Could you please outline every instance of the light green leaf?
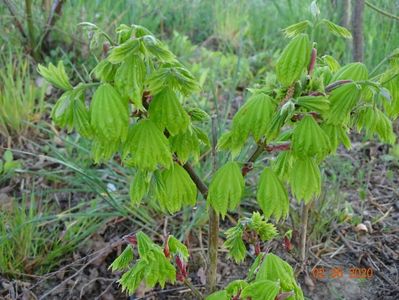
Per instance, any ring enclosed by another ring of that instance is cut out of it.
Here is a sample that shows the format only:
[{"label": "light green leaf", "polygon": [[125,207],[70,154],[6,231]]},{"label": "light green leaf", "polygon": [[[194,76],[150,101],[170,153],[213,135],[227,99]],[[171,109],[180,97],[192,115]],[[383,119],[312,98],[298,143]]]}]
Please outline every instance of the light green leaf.
[{"label": "light green leaf", "polygon": [[292,38],[305,31],[312,24],[307,20],[294,24],[289,26],[284,29],[283,30],[284,35],[289,38]]},{"label": "light green leaf", "polygon": [[150,104],[149,111],[150,117],[162,130],[166,128],[171,135],[173,136],[179,133],[183,133],[187,130],[190,120],[188,115],[181,104],[175,92],[168,88],[164,88],[161,92],[154,96]]},{"label": "light green leaf", "polygon": [[172,163],[172,156],[167,138],[166,138],[161,130],[156,126],[152,120],[148,119],[143,119],[129,129],[129,134],[126,143],[124,147],[123,156],[126,163],[144,171],[154,171],[157,167],[159,165],[169,168]]},{"label": "light green leaf", "polygon": [[189,257],[189,252],[186,246],[177,239],[172,235],[169,235],[168,239],[168,243],[170,252],[171,253],[175,255],[178,255],[187,261],[187,260]]},{"label": "light green leaf", "polygon": [[241,173],[239,166],[236,162],[230,161],[220,168],[216,172],[213,177],[209,188],[208,195],[207,199],[209,204],[216,212],[221,214],[223,218],[226,214],[228,209],[233,210],[237,207],[239,203],[244,190],[244,179]]},{"label": "light green leaf", "polygon": [[268,241],[274,238],[278,234],[276,229],[274,225],[265,221],[263,216],[258,212],[253,212],[252,216],[249,223],[248,224],[248,228],[253,231],[257,233],[262,241]]},{"label": "light green leaf", "polygon": [[281,218],[286,218],[288,214],[289,205],[288,194],[286,189],[280,180],[272,170],[271,168],[265,168],[260,177],[259,182],[257,194],[257,199],[260,207],[261,207],[264,214],[268,219],[273,215],[277,222]]},{"label": "light green leaf", "polygon": [[349,39],[353,37],[352,36],[349,30],[344,27],[338,25],[326,19],[324,19],[320,22],[325,25],[326,25],[327,29],[332,33],[337,36]]},{"label": "light green leaf", "polygon": [[123,270],[127,268],[130,264],[134,258],[134,254],[131,245],[128,245],[125,249],[113,262],[110,266],[109,268],[113,271],[112,272],[119,270]]},{"label": "light green leaf", "polygon": [[230,300],[230,298],[228,296],[226,291],[224,290],[223,290],[211,294],[206,297],[206,300]]},{"label": "light green leaf", "polygon": [[176,163],[174,163],[172,167],[161,172],[161,179],[163,182],[163,189],[156,192],[159,200],[161,207],[165,209],[170,213],[174,213],[180,210],[183,205],[194,205],[196,201],[197,189],[195,184],[190,177],[183,167]]},{"label": "light green leaf", "polygon": [[63,90],[67,91],[72,89],[73,88],[69,81],[69,79],[66,73],[64,68],[63,61],[59,61],[57,65],[57,67],[50,63],[48,67],[47,68],[40,64],[38,66],[38,73],[45,79],[53,85]]},{"label": "light green leaf", "polygon": [[229,251],[229,257],[233,258],[237,264],[238,263],[243,262],[246,255],[246,248],[243,239],[244,228],[241,224],[237,224],[237,225],[233,227],[228,229],[225,233],[227,237],[226,241],[225,241],[224,245]]},{"label": "light green leaf", "polygon": [[143,198],[148,192],[151,176],[148,175],[151,175],[145,172],[139,171],[138,171],[135,176],[130,186],[129,193],[130,198],[133,205],[140,204]]},{"label": "light green leaf", "polygon": [[289,86],[299,79],[304,71],[308,66],[310,60],[311,52],[311,45],[307,34],[299,34],[287,45],[277,62],[276,67],[276,71],[277,79],[285,86]]},{"label": "light green leaf", "polygon": [[137,55],[140,47],[140,41],[137,39],[130,39],[128,40],[122,44],[112,49],[107,59],[113,64],[117,64],[122,62],[126,60],[129,56],[133,55]]},{"label": "light green leaf", "polygon": [[294,197],[299,201],[303,200],[307,203],[314,198],[320,195],[321,189],[321,177],[320,170],[313,158],[297,158],[293,164],[291,171],[290,178],[291,191],[292,191]]},{"label": "light green leaf", "polygon": [[278,281],[263,280],[259,280],[251,284],[242,290],[242,292],[240,296],[244,299],[250,298],[252,300],[274,300],[279,293],[280,285]]}]

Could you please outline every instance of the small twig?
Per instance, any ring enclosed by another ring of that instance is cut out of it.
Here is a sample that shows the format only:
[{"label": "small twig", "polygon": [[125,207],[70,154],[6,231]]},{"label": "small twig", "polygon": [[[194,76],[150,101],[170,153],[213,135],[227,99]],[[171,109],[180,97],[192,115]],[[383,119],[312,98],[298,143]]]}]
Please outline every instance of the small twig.
[{"label": "small twig", "polygon": [[399,16],[394,15],[379,8],[368,1],[365,1],[365,4],[369,7],[382,15],[393,19],[397,21],[399,21]]},{"label": "small twig", "polygon": [[16,11],[14,9],[13,5],[10,0],[4,0],[4,2],[8,9],[10,13],[14,20],[15,25],[21,34],[24,39],[28,38],[27,37],[27,36],[20,21],[18,20]]},{"label": "small twig", "polygon": [[198,299],[204,299],[204,298],[200,291],[186,278],[185,278],[183,283],[189,288]]}]

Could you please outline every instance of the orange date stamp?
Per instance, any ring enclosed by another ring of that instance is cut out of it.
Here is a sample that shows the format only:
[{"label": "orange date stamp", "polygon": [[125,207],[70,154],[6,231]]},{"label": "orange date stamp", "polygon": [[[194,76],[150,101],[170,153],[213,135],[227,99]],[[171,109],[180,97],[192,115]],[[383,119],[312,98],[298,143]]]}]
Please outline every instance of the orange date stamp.
[{"label": "orange date stamp", "polygon": [[345,271],[347,271],[348,277],[352,279],[371,279],[374,275],[374,271],[372,268],[368,268],[350,267],[345,270],[342,266],[338,266],[330,268],[320,267],[314,267],[311,271],[313,278],[320,280],[327,279],[336,279],[343,278],[345,274]]}]

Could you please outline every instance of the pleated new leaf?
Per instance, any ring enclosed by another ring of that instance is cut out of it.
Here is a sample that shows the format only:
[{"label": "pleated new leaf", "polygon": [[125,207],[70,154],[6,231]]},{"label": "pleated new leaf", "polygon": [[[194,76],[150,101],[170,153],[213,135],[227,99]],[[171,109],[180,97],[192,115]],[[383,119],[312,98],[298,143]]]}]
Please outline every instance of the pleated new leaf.
[{"label": "pleated new leaf", "polygon": [[203,122],[208,121],[210,120],[210,116],[203,110],[199,108],[193,107],[195,108],[191,108],[187,109],[187,113],[188,113],[192,121],[196,121]]},{"label": "pleated new leaf", "polygon": [[167,281],[173,284],[176,280],[176,270],[168,259],[167,259],[162,251],[154,251],[149,264],[147,264],[144,279],[147,287],[153,288],[158,282],[163,289]]},{"label": "pleated new leaf", "polygon": [[281,218],[286,218],[288,213],[289,205],[288,194],[286,189],[280,180],[274,172],[269,168],[265,168],[260,177],[259,180],[257,195],[257,199],[258,203],[267,219],[273,216],[277,221]]},{"label": "pleated new leaf", "polygon": [[370,139],[374,134],[377,134],[381,141],[391,144],[395,142],[396,138],[392,127],[392,123],[386,115],[381,111],[377,108],[368,106],[358,111],[356,120],[357,130],[360,132],[363,128]]},{"label": "pleated new leaf", "polygon": [[292,149],[294,154],[300,157],[316,157],[322,159],[329,153],[331,148],[328,137],[324,131],[320,127],[311,115],[307,115],[303,117],[303,118],[295,128],[293,132],[292,139]]},{"label": "pleated new leaf", "polygon": [[137,39],[130,39],[128,40],[122,44],[114,48],[110,51],[110,55],[108,56],[107,60],[113,64],[115,64],[120,63],[126,60],[129,56],[134,55],[139,53],[140,45],[140,41]]},{"label": "pleated new leaf", "polygon": [[177,62],[175,55],[167,49],[166,45],[165,45],[153,36],[151,35],[146,35],[142,37],[143,44],[142,44],[146,51],[161,61],[165,63],[173,63]]},{"label": "pleated new leaf", "polygon": [[196,201],[197,191],[196,186],[188,174],[183,167],[176,163],[175,162],[171,168],[161,171],[161,179],[163,182],[163,187],[157,194],[161,207],[165,209],[170,213],[174,213],[180,210],[183,205],[194,205]]},{"label": "pleated new leaf", "polygon": [[151,102],[149,109],[150,118],[158,125],[159,125],[162,130],[166,128],[172,136],[186,131],[188,127],[190,119],[187,113],[184,109],[179,100],[175,92],[168,88],[166,88],[154,96]]},{"label": "pleated new leaf", "polygon": [[288,179],[289,172],[291,169],[292,164],[293,160],[293,156],[291,151],[284,151],[280,153],[279,153],[277,157],[272,163],[272,168],[274,172],[280,179],[280,180],[284,180]]},{"label": "pleated new leaf", "polygon": [[329,55],[324,55],[322,58],[325,63],[329,68],[331,72],[337,72],[341,67],[338,61],[333,57]]},{"label": "pleated new leaf", "polygon": [[390,95],[390,102],[386,103],[385,103],[384,107],[389,116],[395,119],[399,116],[399,76],[397,76],[385,82],[383,86],[389,91]]},{"label": "pleated new leaf", "polygon": [[38,68],[38,72],[42,77],[53,85],[65,91],[70,90],[73,88],[69,81],[69,79],[66,73],[64,68],[63,61],[59,61],[56,68],[51,62],[47,68],[39,63]]},{"label": "pleated new leaf", "polygon": [[148,192],[151,177],[148,173],[144,172],[138,171],[130,185],[129,194],[131,201],[132,205],[140,204],[143,198]]},{"label": "pleated new leaf", "polygon": [[324,20],[321,20],[322,24],[326,25],[327,29],[332,33],[337,36],[342,37],[348,39],[352,38],[352,36],[349,30],[344,27],[338,25],[326,19],[322,19]]},{"label": "pleated new leaf", "polygon": [[122,142],[126,139],[129,122],[129,117],[128,104],[111,85],[107,83],[103,83],[98,87],[93,96],[90,109],[91,115],[91,125],[94,131],[96,139],[103,143],[115,143]]},{"label": "pleated new leaf", "polygon": [[157,167],[159,165],[169,168],[172,163],[172,155],[170,151],[169,142],[163,133],[151,119],[143,119],[130,128],[128,138],[124,148],[123,154],[126,163],[144,171],[154,171]]},{"label": "pleated new leaf", "polygon": [[239,224],[229,229],[225,232],[227,238],[224,244],[224,245],[229,251],[229,257],[233,258],[237,264],[238,263],[243,262],[246,255],[246,249],[245,245],[243,241],[243,236],[244,230],[243,225]]},{"label": "pleated new leaf", "polygon": [[209,189],[207,199],[209,204],[216,212],[221,214],[223,218],[226,214],[228,209],[233,210],[238,206],[244,190],[244,179],[241,173],[240,167],[237,162],[230,161],[220,168],[216,172],[213,176]]},{"label": "pleated new leaf", "polygon": [[299,201],[303,200],[306,204],[314,198],[320,195],[321,189],[321,176],[319,168],[315,162],[314,158],[297,158],[293,164],[291,171],[290,177],[290,181],[291,189],[293,196]]},{"label": "pleated new leaf", "polygon": [[334,125],[348,124],[350,116],[349,114],[352,110],[357,104],[361,94],[361,91],[355,83],[347,83],[337,88],[332,91],[329,97],[330,105],[330,110],[328,118],[328,122]]},{"label": "pleated new leaf", "polygon": [[119,66],[116,72],[115,77],[115,85],[122,96],[129,98],[133,102],[137,109],[144,110],[142,102],[142,96],[144,87],[144,83],[146,74],[146,67],[144,62],[139,55],[131,55]]},{"label": "pleated new leaf", "polygon": [[95,77],[96,78],[103,82],[112,82],[114,79],[117,70],[117,66],[105,59],[98,63],[91,73],[93,73]]},{"label": "pleated new leaf", "polygon": [[272,224],[265,221],[263,216],[258,212],[253,212],[253,213],[248,223],[248,228],[252,231],[256,232],[259,236],[262,241],[268,241],[274,238],[278,234],[275,226]]},{"label": "pleated new leaf", "polygon": [[260,300],[275,299],[276,297],[279,293],[280,286],[279,282],[275,281],[265,280],[261,280],[253,283],[243,289],[240,295],[241,298],[243,299]]},{"label": "pleated new leaf", "polygon": [[232,143],[238,146],[242,146],[245,142],[250,134],[253,136],[256,141],[257,141],[265,134],[270,122],[275,109],[275,105],[272,100],[267,94],[259,93],[250,97],[248,101],[242,106],[233,118],[232,133]]},{"label": "pleated new leaf", "polygon": [[304,108],[309,111],[314,111],[318,112],[322,114],[328,111],[330,106],[329,100],[326,97],[322,96],[303,96],[296,99],[296,101],[297,105]]},{"label": "pleated new leaf", "polygon": [[299,34],[286,46],[277,62],[276,67],[276,71],[277,79],[285,86],[289,86],[293,83],[300,78],[303,72],[308,66],[310,59],[311,49],[311,45],[308,36],[305,34]]},{"label": "pleated new leaf", "polygon": [[178,91],[184,95],[187,96],[194,92],[199,90],[199,86],[197,81],[189,71],[183,67],[162,67],[157,70],[155,70],[147,80],[148,89],[150,90],[152,95],[155,95],[160,92],[166,87],[172,88],[176,91]]},{"label": "pleated new leaf", "polygon": [[341,125],[323,124],[322,128],[327,135],[329,139],[331,147],[331,151],[332,153],[336,152],[337,148],[341,142],[348,150],[351,148],[351,142],[348,136],[347,129],[345,129],[345,127]]},{"label": "pleated new leaf", "polygon": [[75,102],[74,100],[73,117],[73,121],[75,129],[79,132],[80,135],[87,138],[92,136],[93,132],[93,130],[90,123],[90,113],[83,101],[77,98]]},{"label": "pleated new leaf", "polygon": [[303,300],[304,298],[302,291],[296,282],[294,273],[291,266],[286,262],[277,256],[271,253],[265,254],[265,256],[256,276],[256,282],[263,280],[269,280],[273,282],[280,282],[281,290],[284,292],[294,291],[295,295],[295,300]]},{"label": "pleated new leaf", "polygon": [[124,273],[120,279],[119,278],[118,282],[122,287],[122,292],[126,291],[129,295],[135,294],[134,293],[140,285],[144,278],[145,272],[147,265],[147,263],[143,260],[141,259],[137,261],[137,262],[128,272]]},{"label": "pleated new leaf", "polygon": [[64,93],[61,96],[53,107],[51,114],[51,117],[55,124],[61,127],[67,128],[69,132],[73,127],[73,119],[74,109],[75,95],[73,91],[68,91]]},{"label": "pleated new leaf", "polygon": [[290,38],[294,37],[303,32],[312,24],[307,20],[294,24],[289,26],[284,29],[283,30],[284,35],[289,38]]},{"label": "pleated new leaf", "polygon": [[351,63],[344,66],[339,69],[334,75],[331,81],[334,82],[340,80],[351,80],[356,81],[367,80],[368,78],[368,71],[366,67],[363,63],[357,62],[353,63]]},{"label": "pleated new leaf", "polygon": [[110,266],[109,268],[113,271],[112,272],[126,269],[130,264],[133,261],[134,257],[133,249],[132,249],[131,245],[128,245],[125,249],[113,262]]},{"label": "pleated new leaf", "polygon": [[199,129],[194,127],[188,129],[183,133],[178,134],[169,138],[170,143],[172,151],[176,154],[178,158],[181,163],[186,163],[189,158],[192,157],[194,161],[198,161],[200,153],[200,142],[209,144],[209,140],[203,140],[204,137],[201,135],[206,134]]}]

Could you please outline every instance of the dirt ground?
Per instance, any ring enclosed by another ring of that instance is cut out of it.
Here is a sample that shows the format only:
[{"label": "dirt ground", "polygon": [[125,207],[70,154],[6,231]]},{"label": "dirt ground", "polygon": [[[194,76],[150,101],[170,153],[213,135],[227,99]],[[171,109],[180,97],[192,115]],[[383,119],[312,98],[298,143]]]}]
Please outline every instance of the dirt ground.
[{"label": "dirt ground", "polygon": [[[307,270],[298,277],[307,299],[344,299],[348,300],[399,299],[399,188],[399,163],[392,163],[389,156],[389,148],[372,144],[365,145],[358,143],[350,152],[343,150],[338,154],[353,162],[352,177],[361,169],[368,168],[366,197],[362,200],[355,185],[342,183],[340,189],[356,214],[362,216],[362,223],[366,228],[361,230],[349,222],[329,225],[328,231],[320,241],[309,240]],[[0,276],[0,299],[102,299],[106,300],[127,299],[192,299],[190,291],[184,285],[170,286],[163,290],[156,289],[146,290],[142,286],[136,295],[129,297],[120,291],[117,281],[120,275],[107,269],[109,265],[124,246],[123,236],[129,233],[129,224],[122,218],[116,218],[106,224],[102,230],[91,236],[89,242],[82,246],[69,257],[65,258],[60,268],[46,275],[23,277],[17,280],[10,280]],[[190,246],[193,250],[190,262],[190,277],[194,285],[204,290],[205,282],[203,263],[206,254],[199,246],[195,237],[191,237]],[[219,285],[222,287],[231,280],[243,278],[250,262],[249,258],[244,264],[237,266],[227,258],[226,252],[220,251]],[[284,249],[282,240],[276,240],[266,245],[264,248],[281,256],[298,269],[295,237],[293,240],[294,250],[289,253]],[[362,268],[368,271],[365,276],[361,276]],[[356,273],[354,268],[358,268],[360,273]],[[394,175],[388,178],[387,172]],[[206,242],[206,233],[204,229],[204,239]]]}]

